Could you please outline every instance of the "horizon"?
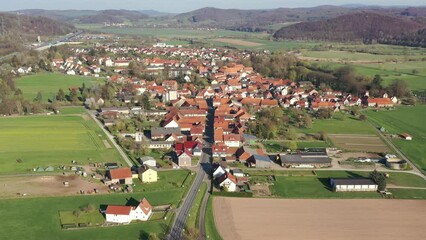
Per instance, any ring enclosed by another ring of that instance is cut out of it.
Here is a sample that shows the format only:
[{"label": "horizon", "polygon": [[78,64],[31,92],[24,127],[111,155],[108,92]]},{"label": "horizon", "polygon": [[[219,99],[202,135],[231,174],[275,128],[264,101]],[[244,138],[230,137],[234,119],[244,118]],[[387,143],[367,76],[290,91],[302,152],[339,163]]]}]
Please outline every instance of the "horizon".
[{"label": "horizon", "polygon": [[[124,3],[119,5],[114,1],[93,0],[95,4],[91,4],[92,7],[86,7],[82,0],[74,0],[72,6],[68,6],[68,1],[60,0],[54,3],[49,2],[46,0],[23,0],[24,4],[20,1],[19,5],[15,5],[8,2],[7,7],[0,9],[1,12],[19,11],[28,10],[41,10],[64,11],[82,11],[86,10],[90,11],[113,10],[146,11],[154,11],[164,13],[178,14],[192,11],[204,8],[215,8],[229,10],[229,9],[246,10],[268,10],[280,8],[287,8],[291,9],[298,8],[311,8],[325,6],[348,7],[386,7],[390,8],[419,7],[425,7],[426,5],[415,0],[410,0],[402,2],[393,0],[388,1],[376,0],[366,1],[362,0],[357,2],[341,0],[321,1],[302,0],[295,4],[293,2],[287,3],[282,0],[265,0],[266,4],[258,5],[256,1],[244,0],[236,0],[231,3],[221,0],[218,1],[210,0],[201,3],[194,0],[178,0],[179,2],[188,3],[191,7],[184,6],[171,8],[165,4],[158,5],[157,3],[137,3],[131,4],[132,0],[124,0]],[[96,2],[102,2],[101,7],[96,7]],[[173,0],[165,0],[161,2],[170,2]],[[5,0],[0,0],[0,3],[5,3]],[[22,8],[23,4],[28,7]],[[59,3],[64,1],[64,5]],[[84,6],[80,8],[74,6]],[[81,1],[82,5],[77,3]],[[244,5],[238,4],[244,2]],[[172,2],[176,3],[176,0]]]}]

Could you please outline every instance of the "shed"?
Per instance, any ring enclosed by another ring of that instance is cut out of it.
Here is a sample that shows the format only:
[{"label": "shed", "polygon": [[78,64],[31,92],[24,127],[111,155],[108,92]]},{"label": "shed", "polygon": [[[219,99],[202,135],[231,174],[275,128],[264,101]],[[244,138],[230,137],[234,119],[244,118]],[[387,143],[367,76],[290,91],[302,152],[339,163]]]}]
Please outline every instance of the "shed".
[{"label": "shed", "polygon": [[366,178],[330,178],[330,184],[334,191],[337,192],[356,192],[376,191],[378,190],[378,186],[372,179]]}]

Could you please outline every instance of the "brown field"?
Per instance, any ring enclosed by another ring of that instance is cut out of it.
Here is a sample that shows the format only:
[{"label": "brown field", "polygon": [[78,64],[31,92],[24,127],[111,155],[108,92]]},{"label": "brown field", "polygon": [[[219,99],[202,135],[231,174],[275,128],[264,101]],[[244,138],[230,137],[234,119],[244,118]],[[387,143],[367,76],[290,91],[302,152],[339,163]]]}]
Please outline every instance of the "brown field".
[{"label": "brown field", "polygon": [[353,151],[372,152],[380,153],[389,151],[389,149],[386,145],[378,136],[374,135],[369,135],[347,134],[330,134],[329,137],[334,144],[338,147],[342,149]]},{"label": "brown field", "polygon": [[[105,193],[108,191],[108,187],[99,182],[90,182],[82,177],[74,175],[67,176],[57,175],[53,175],[49,176],[24,176],[10,177],[4,176],[0,177],[0,198],[24,197],[24,194],[29,197],[40,196],[59,196],[79,194],[80,190],[86,191],[92,191],[96,188],[101,193]],[[66,188],[62,182],[69,181],[69,186]]]},{"label": "brown field", "polygon": [[216,227],[224,240],[255,240],[259,239],[270,240],[280,239],[327,240],[343,239],[348,240],[370,239],[381,240],[405,239],[415,240],[426,239],[426,224],[424,220],[426,209],[426,201],[418,200],[339,200],[281,199],[273,199],[233,198],[215,197],[213,201],[213,208]]},{"label": "brown field", "polygon": [[253,42],[237,39],[221,38],[217,38],[215,39],[211,39],[214,41],[226,43],[238,45],[248,47],[254,47],[261,46],[264,44]]}]

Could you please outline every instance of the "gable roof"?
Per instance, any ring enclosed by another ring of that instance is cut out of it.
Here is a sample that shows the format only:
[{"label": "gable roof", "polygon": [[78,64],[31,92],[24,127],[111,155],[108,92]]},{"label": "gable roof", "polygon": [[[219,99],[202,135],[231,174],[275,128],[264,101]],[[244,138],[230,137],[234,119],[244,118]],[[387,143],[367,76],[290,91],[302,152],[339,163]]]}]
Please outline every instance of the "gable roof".
[{"label": "gable roof", "polygon": [[117,169],[109,170],[111,179],[117,179],[132,178],[132,173],[130,169],[131,168],[119,168],[121,169]]},{"label": "gable roof", "polygon": [[130,215],[132,208],[131,206],[122,206],[108,205],[106,210],[106,214],[124,215]]},{"label": "gable roof", "polygon": [[144,198],[139,202],[141,203],[137,206],[140,207],[143,212],[147,215],[152,210],[152,206],[151,205],[146,198]]}]

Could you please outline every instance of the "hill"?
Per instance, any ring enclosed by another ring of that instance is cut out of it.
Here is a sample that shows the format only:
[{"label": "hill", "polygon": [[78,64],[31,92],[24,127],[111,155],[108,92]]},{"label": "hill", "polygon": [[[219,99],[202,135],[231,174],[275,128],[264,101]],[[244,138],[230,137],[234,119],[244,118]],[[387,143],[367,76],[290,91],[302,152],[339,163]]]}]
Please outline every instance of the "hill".
[{"label": "hill", "polygon": [[374,41],[380,41],[402,35],[413,33],[425,27],[425,25],[408,19],[379,14],[374,12],[361,12],[357,13],[349,14],[330,19],[312,22],[304,22],[281,28],[274,35],[275,38],[314,40],[341,41],[343,42],[350,41],[362,41],[366,43],[370,43]]},{"label": "hill", "polygon": [[91,24],[98,23],[114,23],[135,22],[141,19],[150,17],[149,15],[138,11],[122,10],[103,10],[99,11],[91,10],[53,10],[31,9],[27,9],[25,10],[20,10],[15,12],[27,15],[34,16],[41,16],[51,18],[57,20],[75,23]]},{"label": "hill", "polygon": [[48,18],[44,17],[36,17],[25,15],[5,13],[0,13],[0,54],[5,54],[16,51],[22,48],[24,44],[31,42],[35,42],[37,36],[48,36],[63,35],[75,31],[75,27],[71,25]]}]

